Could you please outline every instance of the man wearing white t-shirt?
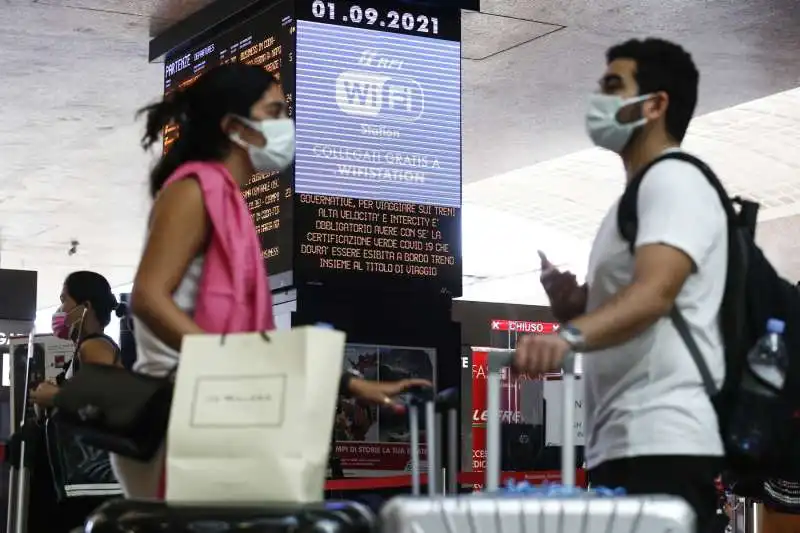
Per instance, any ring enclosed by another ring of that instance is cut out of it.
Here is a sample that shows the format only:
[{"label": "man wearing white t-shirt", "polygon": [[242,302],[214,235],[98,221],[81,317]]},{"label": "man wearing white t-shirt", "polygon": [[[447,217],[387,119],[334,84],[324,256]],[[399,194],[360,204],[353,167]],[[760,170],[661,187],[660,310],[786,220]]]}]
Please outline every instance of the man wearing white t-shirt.
[{"label": "man wearing white t-shirt", "polygon": [[[698,168],[683,160],[669,159],[657,162],[644,174],[638,193],[638,226],[634,254],[617,229],[618,201],[613,204],[601,224],[591,250],[586,285],[579,286],[571,273],[558,271],[542,253],[542,280],[557,318],[565,324],[560,335],[523,338],[517,349],[516,367],[534,374],[558,368],[569,350],[584,353],[583,361],[587,423],[586,459],[592,484],[625,488],[632,494],[675,494],[687,500],[697,513],[698,531],[709,531],[716,512],[715,478],[720,467],[723,449],[716,416],[697,367],[668,315],[675,306],[683,315],[719,387],[724,379],[723,345],[718,324],[727,271],[727,221],[719,197]],[[696,105],[699,75],[689,54],[677,45],[656,39],[629,41],[609,49],[599,92],[591,97],[586,126],[595,145],[619,153],[629,180],[665,152],[679,150]]]}]

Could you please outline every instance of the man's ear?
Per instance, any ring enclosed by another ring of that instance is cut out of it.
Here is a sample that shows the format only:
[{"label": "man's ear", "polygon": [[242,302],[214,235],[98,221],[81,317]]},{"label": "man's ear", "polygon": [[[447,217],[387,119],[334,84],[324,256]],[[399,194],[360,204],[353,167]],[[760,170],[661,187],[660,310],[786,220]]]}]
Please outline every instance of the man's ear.
[{"label": "man's ear", "polygon": [[652,97],[643,103],[642,112],[643,118],[647,118],[650,122],[654,121],[666,115],[669,104],[669,97],[667,93],[663,91],[658,91],[660,92],[653,93]]}]

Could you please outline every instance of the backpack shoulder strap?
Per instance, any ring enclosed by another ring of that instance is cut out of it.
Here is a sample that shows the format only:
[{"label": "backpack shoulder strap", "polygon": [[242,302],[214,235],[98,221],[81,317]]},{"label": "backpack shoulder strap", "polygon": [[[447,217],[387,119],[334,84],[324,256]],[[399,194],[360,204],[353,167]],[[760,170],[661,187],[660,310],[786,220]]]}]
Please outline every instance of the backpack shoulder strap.
[{"label": "backpack shoulder strap", "polygon": [[[635,245],[638,228],[638,191],[646,174],[653,166],[662,161],[670,159],[684,161],[693,165],[704,175],[707,181],[716,191],[725,212],[729,227],[738,222],[738,216],[733,204],[723,186],[715,174],[707,164],[693,155],[680,151],[673,151],[656,158],[644,168],[631,180],[626,188],[620,201],[618,212],[618,229],[622,237],[629,245],[631,253],[635,253]],[[707,394],[711,397],[716,396],[719,390],[715,383],[709,367],[700,349],[691,333],[688,323],[680,311],[676,306],[670,313],[670,320],[680,336],[698,370]]]},{"label": "backpack shoulder strap", "polygon": [[655,165],[666,160],[680,160],[691,164],[700,170],[717,193],[728,218],[729,223],[736,220],[738,216],[728,195],[720,181],[708,165],[697,157],[682,151],[674,151],[662,155],[652,161],[637,173],[630,181],[626,187],[620,200],[617,216],[618,231],[623,239],[628,243],[631,253],[635,252],[635,244],[638,231],[638,191],[647,172]]},{"label": "backpack shoulder strap", "polygon": [[690,331],[689,326],[684,317],[675,306],[670,313],[670,318],[691,356],[700,374],[704,388],[709,396],[713,397],[719,392],[712,375],[709,367]]},{"label": "backpack shoulder strap", "polygon": [[662,160],[662,156],[652,161],[637,173],[627,184],[618,205],[617,218],[617,223],[619,234],[627,244],[632,255],[635,251],[635,246],[638,230],[638,192],[645,174],[656,164]]}]

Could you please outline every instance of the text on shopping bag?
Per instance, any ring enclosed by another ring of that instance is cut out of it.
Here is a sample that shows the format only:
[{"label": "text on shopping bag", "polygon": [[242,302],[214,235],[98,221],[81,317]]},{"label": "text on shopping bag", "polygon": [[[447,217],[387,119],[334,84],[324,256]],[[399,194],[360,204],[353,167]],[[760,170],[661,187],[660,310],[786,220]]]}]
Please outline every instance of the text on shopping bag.
[{"label": "text on shopping bag", "polygon": [[191,426],[198,428],[273,427],[282,427],[285,418],[286,374],[273,374],[275,375],[208,377],[198,377],[196,381],[192,409]]}]

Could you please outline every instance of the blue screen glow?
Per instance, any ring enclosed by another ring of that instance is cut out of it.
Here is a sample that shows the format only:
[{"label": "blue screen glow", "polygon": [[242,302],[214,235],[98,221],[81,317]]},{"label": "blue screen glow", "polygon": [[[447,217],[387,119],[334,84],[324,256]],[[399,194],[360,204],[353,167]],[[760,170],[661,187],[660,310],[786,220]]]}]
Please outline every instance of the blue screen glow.
[{"label": "blue screen glow", "polygon": [[360,199],[373,199],[461,207],[461,172],[460,43],[415,36],[390,34],[361,28],[343,27],[313,22],[297,21],[296,106],[297,143],[295,189],[297,193],[343,196]]}]

